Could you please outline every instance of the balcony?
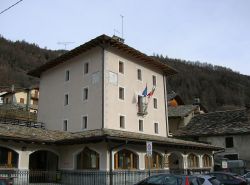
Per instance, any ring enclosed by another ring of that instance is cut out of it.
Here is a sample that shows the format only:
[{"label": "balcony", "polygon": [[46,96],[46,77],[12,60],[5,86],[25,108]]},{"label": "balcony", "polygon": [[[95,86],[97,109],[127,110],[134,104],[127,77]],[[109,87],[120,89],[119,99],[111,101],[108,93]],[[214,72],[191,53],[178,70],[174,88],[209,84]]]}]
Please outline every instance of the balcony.
[{"label": "balcony", "polygon": [[138,110],[137,115],[142,116],[144,116],[148,114],[147,110],[148,104],[146,103],[140,102],[138,105]]}]

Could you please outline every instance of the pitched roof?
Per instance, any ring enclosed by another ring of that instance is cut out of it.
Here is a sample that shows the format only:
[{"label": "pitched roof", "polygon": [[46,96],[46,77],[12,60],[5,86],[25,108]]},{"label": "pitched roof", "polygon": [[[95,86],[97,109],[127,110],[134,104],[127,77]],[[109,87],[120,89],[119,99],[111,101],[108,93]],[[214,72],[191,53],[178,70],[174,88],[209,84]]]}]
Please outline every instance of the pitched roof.
[{"label": "pitched roof", "polygon": [[180,105],[175,107],[169,106],[168,109],[168,116],[171,117],[184,117],[186,116],[193,111],[199,107],[195,105]]},{"label": "pitched roof", "polygon": [[101,47],[106,48],[110,47],[126,54],[145,63],[158,68],[162,70],[165,74],[170,75],[176,74],[178,72],[177,71],[169,66],[165,63],[164,63],[137,50],[131,47],[112,38],[106,35],[101,35],[78,47],[60,56],[29,72],[28,73],[28,74],[36,77],[40,77],[41,74],[45,71],[56,66],[65,62],[72,58],[93,48],[97,46]]},{"label": "pitched roof", "polygon": [[175,135],[178,136],[186,137],[195,136],[202,136],[223,135],[229,135],[246,134],[250,134],[250,121],[248,117],[247,113],[245,109],[238,109],[240,110],[221,111],[203,114],[198,115],[193,118],[192,119],[187,125],[187,126],[179,130]]},{"label": "pitched roof", "polygon": [[52,144],[73,144],[99,140],[109,139],[118,140],[127,140],[137,142],[144,142],[149,140],[155,143],[170,146],[179,146],[185,148],[189,147],[202,149],[215,150],[222,149],[211,145],[207,144],[188,141],[177,139],[151,135],[138,133],[123,131],[108,129],[101,129],[85,131],[72,133],[68,132],[51,130],[48,130],[40,128],[28,128],[24,126],[13,125],[9,124],[0,124],[0,138],[2,139],[18,141],[31,142],[43,143]]}]

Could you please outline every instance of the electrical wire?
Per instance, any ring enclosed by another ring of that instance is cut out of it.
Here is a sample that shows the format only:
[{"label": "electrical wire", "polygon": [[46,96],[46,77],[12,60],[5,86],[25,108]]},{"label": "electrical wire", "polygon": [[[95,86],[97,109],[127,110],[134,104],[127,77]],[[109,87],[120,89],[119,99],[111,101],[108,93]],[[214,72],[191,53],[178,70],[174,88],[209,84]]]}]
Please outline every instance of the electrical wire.
[{"label": "electrical wire", "polygon": [[24,0],[19,0],[19,1],[7,8],[0,12],[0,15],[13,7],[22,1]]}]

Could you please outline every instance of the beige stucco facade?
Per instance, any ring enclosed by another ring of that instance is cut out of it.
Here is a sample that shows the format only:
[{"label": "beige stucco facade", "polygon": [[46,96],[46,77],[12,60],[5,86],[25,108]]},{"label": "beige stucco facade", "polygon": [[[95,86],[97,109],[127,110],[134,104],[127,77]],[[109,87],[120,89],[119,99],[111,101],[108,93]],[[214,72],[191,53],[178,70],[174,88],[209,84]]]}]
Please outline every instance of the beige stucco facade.
[{"label": "beige stucco facade", "polygon": [[[154,129],[154,123],[158,123],[159,131],[157,135],[166,136],[166,117],[164,93],[163,73],[158,69],[142,64],[142,62],[134,60],[127,56],[110,51],[97,47],[74,58],[54,68],[48,70],[42,74],[40,85],[40,96],[38,116],[38,121],[46,123],[46,128],[50,129],[59,130],[63,130],[63,120],[68,120],[68,131],[74,132],[83,130],[82,125],[82,117],[87,115],[88,119],[87,130],[106,128],[130,131],[135,132],[139,132],[139,119],[143,120],[143,129],[142,133],[151,134],[155,134]],[[156,76],[156,89],[152,98],[145,98],[148,102],[148,114],[143,117],[137,115],[138,107],[137,96],[141,94],[147,84],[148,92],[153,88],[152,75]],[[123,87],[125,91],[124,101],[119,99],[119,87]],[[120,128],[119,121],[120,114],[125,117],[125,128]],[[87,100],[83,100],[83,88],[88,88],[89,95]],[[124,62],[124,74],[119,73],[119,61]],[[137,69],[141,69],[142,73],[142,80],[137,80]],[[89,69],[88,74],[84,74],[84,67],[85,63],[89,63]],[[67,93],[69,97],[69,104],[64,106],[64,97]],[[157,109],[153,108],[153,98],[157,98]],[[65,82],[65,74],[68,69],[69,73],[69,80]]]}]

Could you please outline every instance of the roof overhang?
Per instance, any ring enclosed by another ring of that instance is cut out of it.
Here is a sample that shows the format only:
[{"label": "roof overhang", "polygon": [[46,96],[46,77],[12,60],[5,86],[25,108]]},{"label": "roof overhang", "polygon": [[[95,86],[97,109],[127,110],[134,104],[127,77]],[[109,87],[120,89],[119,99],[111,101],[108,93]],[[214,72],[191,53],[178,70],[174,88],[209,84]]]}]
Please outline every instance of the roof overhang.
[{"label": "roof overhang", "polygon": [[102,35],[100,36],[95,38],[84,44],[77,47],[58,57],[33,70],[28,72],[28,76],[29,75],[36,77],[40,77],[42,73],[49,69],[54,67],[67,61],[72,58],[77,56],[93,48],[98,46],[104,48],[113,48],[130,56],[145,63],[155,67],[161,69],[165,75],[173,75],[177,73],[175,69],[164,63],[137,50],[131,47],[112,38],[106,35]]}]

